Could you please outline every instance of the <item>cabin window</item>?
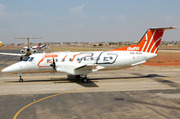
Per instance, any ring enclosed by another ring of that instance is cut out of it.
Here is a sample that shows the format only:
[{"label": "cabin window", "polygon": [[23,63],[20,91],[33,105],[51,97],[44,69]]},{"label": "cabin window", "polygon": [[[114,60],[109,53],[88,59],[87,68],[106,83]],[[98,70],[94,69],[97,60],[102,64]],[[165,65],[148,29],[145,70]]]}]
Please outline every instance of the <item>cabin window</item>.
[{"label": "cabin window", "polygon": [[69,58],[69,61],[72,61],[72,58]]},{"label": "cabin window", "polygon": [[78,61],[81,59],[77,58],[77,62]]},{"label": "cabin window", "polygon": [[110,60],[114,59],[112,58],[114,57],[110,57]]},{"label": "cabin window", "polygon": [[48,62],[51,60],[47,59],[47,63]]},{"label": "cabin window", "polygon": [[66,61],[64,60],[66,59],[62,58],[62,62]]},{"label": "cabin window", "polygon": [[55,62],[58,62],[58,59],[56,59]]},{"label": "cabin window", "polygon": [[91,57],[91,60],[93,60],[93,57]]}]

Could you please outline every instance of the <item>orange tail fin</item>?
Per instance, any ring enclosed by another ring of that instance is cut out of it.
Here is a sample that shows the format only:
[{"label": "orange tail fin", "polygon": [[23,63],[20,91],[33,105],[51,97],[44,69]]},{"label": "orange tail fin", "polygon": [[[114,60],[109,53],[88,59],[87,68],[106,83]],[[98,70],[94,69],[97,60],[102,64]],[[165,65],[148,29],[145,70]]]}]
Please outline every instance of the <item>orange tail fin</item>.
[{"label": "orange tail fin", "polygon": [[158,49],[161,42],[162,37],[164,32],[164,30],[175,29],[177,28],[171,27],[164,27],[162,28],[151,28],[147,30],[147,31],[137,45],[133,45],[121,48],[110,50],[113,51],[118,51],[116,50],[120,51],[118,50],[125,51],[135,51],[146,52],[153,53],[157,54]]}]

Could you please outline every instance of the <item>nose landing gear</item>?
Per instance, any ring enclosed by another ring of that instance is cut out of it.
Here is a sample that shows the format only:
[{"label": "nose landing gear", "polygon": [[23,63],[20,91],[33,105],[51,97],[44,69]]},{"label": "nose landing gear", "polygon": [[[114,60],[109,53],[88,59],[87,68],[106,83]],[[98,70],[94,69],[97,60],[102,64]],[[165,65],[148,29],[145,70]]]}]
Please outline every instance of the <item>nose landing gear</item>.
[{"label": "nose landing gear", "polygon": [[18,75],[20,77],[19,82],[23,82],[22,75],[20,72]]}]

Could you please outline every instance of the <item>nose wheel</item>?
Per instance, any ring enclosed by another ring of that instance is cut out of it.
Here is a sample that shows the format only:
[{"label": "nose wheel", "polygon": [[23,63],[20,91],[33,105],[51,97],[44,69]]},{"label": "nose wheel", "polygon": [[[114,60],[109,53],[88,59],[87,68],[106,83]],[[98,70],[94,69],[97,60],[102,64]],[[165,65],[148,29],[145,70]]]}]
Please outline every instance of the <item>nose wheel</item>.
[{"label": "nose wheel", "polygon": [[23,82],[22,75],[21,73],[18,73],[19,78],[20,76],[19,82]]},{"label": "nose wheel", "polygon": [[22,80],[21,75],[19,81],[19,82],[23,82],[23,78]]}]

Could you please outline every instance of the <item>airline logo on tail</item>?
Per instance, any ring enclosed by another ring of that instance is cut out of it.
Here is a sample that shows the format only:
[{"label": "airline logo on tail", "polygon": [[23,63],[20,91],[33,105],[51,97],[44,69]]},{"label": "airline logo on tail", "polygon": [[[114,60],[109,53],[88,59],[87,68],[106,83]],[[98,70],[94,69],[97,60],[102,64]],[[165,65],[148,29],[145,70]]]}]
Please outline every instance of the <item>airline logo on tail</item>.
[{"label": "airline logo on tail", "polygon": [[153,53],[157,54],[158,49],[160,45],[164,31],[164,30],[175,29],[177,28],[171,27],[165,27],[163,28],[152,28],[148,29],[144,36],[142,38],[137,45],[127,46],[128,47],[119,48],[111,50],[112,51],[135,51],[144,52]]},{"label": "airline logo on tail", "polygon": [[128,47],[127,50],[137,50],[137,51],[141,48],[139,47]]}]

